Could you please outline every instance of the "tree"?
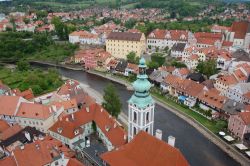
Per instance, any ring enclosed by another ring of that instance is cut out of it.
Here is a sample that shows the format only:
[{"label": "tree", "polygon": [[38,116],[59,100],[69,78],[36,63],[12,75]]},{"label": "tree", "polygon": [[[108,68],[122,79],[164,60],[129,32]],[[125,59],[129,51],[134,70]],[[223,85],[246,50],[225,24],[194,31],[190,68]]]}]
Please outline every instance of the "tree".
[{"label": "tree", "polygon": [[127,61],[130,63],[135,63],[136,57],[136,56],[135,52],[130,52],[127,56]]},{"label": "tree", "polygon": [[201,62],[200,62],[196,68],[196,70],[200,73],[204,74],[205,75],[209,78],[211,76],[217,73],[217,69],[216,67],[217,65],[216,60],[207,60],[209,61]]},{"label": "tree", "polygon": [[26,24],[30,23],[30,19],[26,18],[25,19],[24,17],[23,22]]},{"label": "tree", "polygon": [[125,26],[127,29],[131,29],[135,26],[136,22],[136,20],[134,19],[129,19],[129,20],[125,22]]},{"label": "tree", "polygon": [[19,60],[21,61],[17,62],[17,69],[21,71],[26,71],[30,69],[30,64],[28,62],[24,60]]},{"label": "tree", "polygon": [[56,17],[55,16],[52,20],[52,22],[55,26],[55,29],[56,33],[60,39],[64,40],[66,39],[67,41],[69,32],[68,30],[68,26],[63,23],[60,18]]},{"label": "tree", "polygon": [[163,65],[165,62],[165,56],[161,53],[153,53],[151,56],[151,61],[154,62],[154,66],[156,62],[158,65],[158,67]]},{"label": "tree", "polygon": [[109,84],[105,87],[104,92],[104,97],[103,95],[104,102],[102,104],[103,107],[113,116],[117,118],[119,114],[121,111],[122,105],[116,90],[113,84]]},{"label": "tree", "polygon": [[36,12],[36,14],[38,18],[39,19],[47,17],[48,13],[48,12],[44,10],[40,10]]},{"label": "tree", "polygon": [[187,67],[186,64],[182,63],[183,62],[174,61],[172,63],[171,61],[171,66],[173,66],[177,68],[182,68]]}]

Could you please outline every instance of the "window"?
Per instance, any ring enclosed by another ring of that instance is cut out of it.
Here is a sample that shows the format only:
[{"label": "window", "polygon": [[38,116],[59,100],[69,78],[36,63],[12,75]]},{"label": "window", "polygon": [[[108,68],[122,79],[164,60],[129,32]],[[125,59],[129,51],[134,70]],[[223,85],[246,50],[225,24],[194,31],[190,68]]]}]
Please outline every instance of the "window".
[{"label": "window", "polygon": [[149,121],[149,112],[147,112],[146,115],[146,121]]},{"label": "window", "polygon": [[138,120],[137,119],[137,114],[138,113],[134,112],[134,121]]},{"label": "window", "polygon": [[133,135],[136,135],[137,132],[135,126],[133,130]]}]

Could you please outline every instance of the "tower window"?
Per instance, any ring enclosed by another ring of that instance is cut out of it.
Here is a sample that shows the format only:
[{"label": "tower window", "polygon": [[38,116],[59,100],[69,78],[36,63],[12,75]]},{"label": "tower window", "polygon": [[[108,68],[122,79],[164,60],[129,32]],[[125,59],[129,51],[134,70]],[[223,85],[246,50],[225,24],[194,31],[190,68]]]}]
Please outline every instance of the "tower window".
[{"label": "tower window", "polygon": [[138,113],[134,112],[134,116],[133,120],[136,121],[137,119],[137,114]]},{"label": "tower window", "polygon": [[149,121],[149,112],[147,112],[146,115],[146,121]]},{"label": "tower window", "polygon": [[133,135],[136,135],[137,133],[135,126],[133,129]]}]

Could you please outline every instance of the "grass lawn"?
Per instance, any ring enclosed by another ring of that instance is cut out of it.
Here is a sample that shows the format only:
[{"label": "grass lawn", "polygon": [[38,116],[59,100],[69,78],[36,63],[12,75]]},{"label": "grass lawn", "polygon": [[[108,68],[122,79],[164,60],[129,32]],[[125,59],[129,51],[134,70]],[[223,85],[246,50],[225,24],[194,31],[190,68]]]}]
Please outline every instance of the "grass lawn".
[{"label": "grass lawn", "polygon": [[63,82],[60,76],[57,72],[53,70],[43,71],[38,69],[34,70],[24,71],[12,70],[2,67],[0,69],[0,79],[4,84],[8,85],[11,89],[18,88],[22,91],[23,91],[30,88],[32,89],[35,95],[39,95],[47,93],[55,90],[63,84]]}]

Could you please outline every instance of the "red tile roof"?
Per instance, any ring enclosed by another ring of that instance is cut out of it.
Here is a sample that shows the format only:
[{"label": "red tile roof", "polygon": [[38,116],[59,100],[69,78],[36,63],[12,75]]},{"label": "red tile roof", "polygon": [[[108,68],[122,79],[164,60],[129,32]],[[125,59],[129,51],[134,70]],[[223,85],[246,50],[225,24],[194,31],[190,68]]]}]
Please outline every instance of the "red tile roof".
[{"label": "red tile roof", "polygon": [[67,166],[84,166],[84,164],[79,161],[78,160],[74,158],[70,158],[67,164]]},{"label": "red tile roof", "polygon": [[14,157],[10,156],[5,158],[1,160],[0,161],[0,165],[3,166],[17,166],[17,165],[15,161]]},{"label": "red tile roof", "polygon": [[15,96],[0,96],[0,115],[6,115],[13,116],[15,114],[20,98],[21,97]]},{"label": "red tile roof", "polygon": [[[78,136],[82,131],[83,130],[79,127],[90,122],[95,121],[95,122],[105,135],[115,147],[118,147],[126,143],[126,139],[124,139],[124,135],[126,138],[126,134],[125,132],[122,128],[118,126],[117,122],[110,116],[106,110],[99,105],[97,104],[93,104],[88,107],[81,110],[70,115],[64,117],[55,123],[49,130],[71,139],[75,137],[76,136],[74,131],[78,129],[80,130]],[[108,132],[107,128],[109,128]],[[72,117],[73,114],[73,119]]]},{"label": "red tile roof", "polygon": [[32,89],[30,88],[22,92],[17,88],[15,89],[13,89],[12,92],[17,96],[23,97],[24,98],[28,100],[30,100],[34,98],[34,95]]},{"label": "red tile roof", "polygon": [[178,91],[182,92],[191,96],[196,97],[201,93],[205,86],[202,84],[200,84],[192,80],[186,79],[182,79],[176,76],[170,74],[165,78],[165,82],[176,89]]},{"label": "red tile roof", "polygon": [[4,131],[10,127],[8,123],[5,121],[1,119],[0,120],[0,134]]},{"label": "red tile roof", "polygon": [[241,21],[239,22],[233,22],[232,27],[231,25],[232,32],[235,32],[234,38],[239,39],[244,39],[246,34],[248,30],[248,26],[250,26],[248,22],[246,21]]},{"label": "red tile roof", "polygon": [[202,32],[198,32],[194,34],[195,38],[197,39],[197,43],[205,44],[210,45],[214,45],[215,42],[219,40],[220,42],[222,39],[222,34],[220,33],[214,33]]},{"label": "red tile roof", "polygon": [[219,78],[218,79],[217,81],[221,82],[227,85],[232,85],[237,83],[238,82],[236,78],[234,77],[236,76],[230,75],[225,75]]},{"label": "red tile roof", "polygon": [[51,115],[52,117],[53,112],[52,108],[48,106],[40,104],[28,103],[21,103],[18,111],[16,116],[21,117],[36,119],[40,119],[44,120],[50,117]]},{"label": "red tile roof", "polygon": [[239,113],[239,115],[243,121],[244,121],[245,125],[250,125],[250,112],[243,112]]},{"label": "red tile roof", "polygon": [[10,127],[2,132],[1,134],[0,132],[0,140],[5,140],[9,138],[17,133],[22,130],[21,126],[20,126],[17,124],[13,125],[15,126]]},{"label": "red tile roof", "polygon": [[101,158],[111,166],[136,166],[140,165],[143,166],[147,165],[156,166],[187,166],[189,165],[187,161],[179,150],[158,139],[153,136],[150,135],[143,131],[140,131],[135,137],[132,141],[116,150],[110,151],[112,152],[107,152],[101,155]]},{"label": "red tile roof", "polygon": [[211,89],[207,91],[203,91],[203,92],[199,94],[198,99],[206,103],[211,106],[216,107],[218,109],[222,109],[223,105],[224,105],[224,101],[228,99],[227,98],[223,96],[220,96],[220,92],[214,88],[212,89]]},{"label": "red tile roof", "polygon": [[36,141],[33,143],[24,145],[24,149],[16,148],[13,152],[17,166],[22,166],[35,165],[39,166],[49,164],[53,162],[56,157],[60,156],[60,152],[64,153],[64,154],[66,158],[70,158],[74,156],[74,153],[60,142],[48,136],[41,140]]},{"label": "red tile roof", "polygon": [[148,35],[149,40],[150,38],[157,39],[164,39],[179,40],[187,40],[188,38],[188,31],[182,30],[166,30],[156,29]]}]

